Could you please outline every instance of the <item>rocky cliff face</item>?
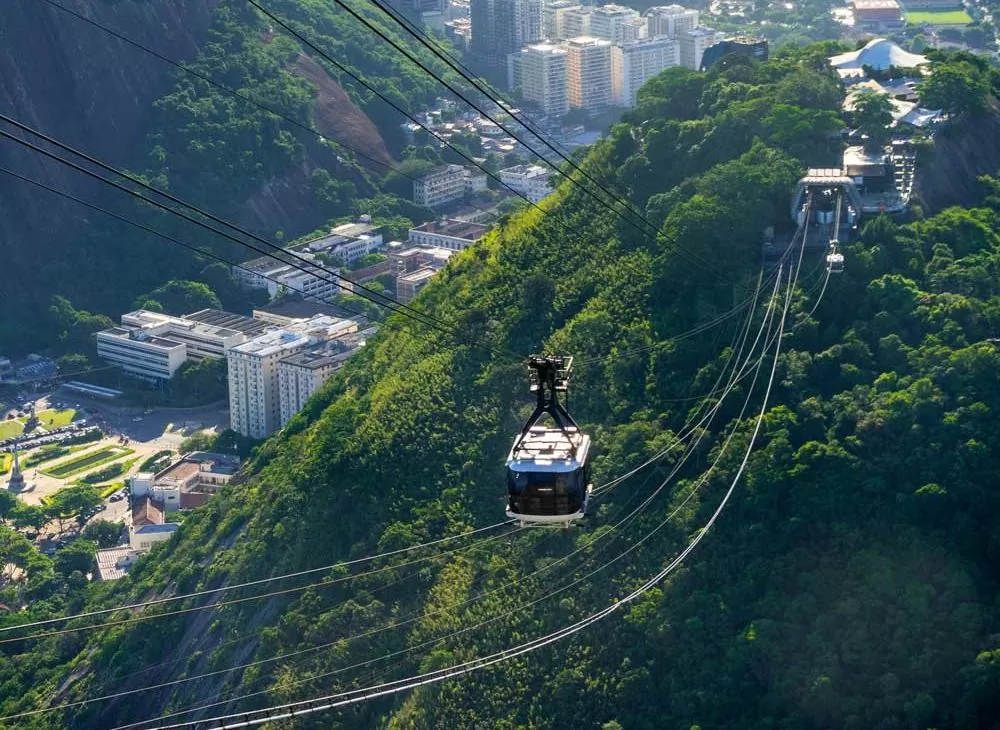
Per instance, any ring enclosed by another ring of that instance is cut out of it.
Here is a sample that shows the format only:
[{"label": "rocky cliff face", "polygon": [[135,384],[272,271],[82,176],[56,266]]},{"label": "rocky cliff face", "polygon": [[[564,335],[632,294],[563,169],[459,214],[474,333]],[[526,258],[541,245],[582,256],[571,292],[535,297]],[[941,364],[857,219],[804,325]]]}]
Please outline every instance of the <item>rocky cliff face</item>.
[{"label": "rocky cliff face", "polygon": [[929,214],[953,205],[968,206],[975,205],[980,198],[982,191],[977,179],[982,175],[995,174],[1000,167],[1000,110],[994,109],[990,113],[943,129],[935,138],[933,148],[925,154],[927,158],[919,161],[920,173],[917,177],[917,195]]},{"label": "rocky cliff face", "polygon": [[[126,165],[143,133],[143,120],[151,102],[164,90],[170,67],[41,0],[4,0],[0,5],[0,111],[116,165]],[[86,220],[86,210],[0,174],[0,252],[14,277],[29,272],[40,258],[58,254],[58,245],[72,237]],[[206,34],[217,0],[155,0],[110,2],[97,0],[57,0],[62,4],[172,58],[183,59],[195,54]],[[84,180],[57,163],[43,160],[8,141],[0,141],[0,165],[88,198],[100,197],[99,183]]]}]

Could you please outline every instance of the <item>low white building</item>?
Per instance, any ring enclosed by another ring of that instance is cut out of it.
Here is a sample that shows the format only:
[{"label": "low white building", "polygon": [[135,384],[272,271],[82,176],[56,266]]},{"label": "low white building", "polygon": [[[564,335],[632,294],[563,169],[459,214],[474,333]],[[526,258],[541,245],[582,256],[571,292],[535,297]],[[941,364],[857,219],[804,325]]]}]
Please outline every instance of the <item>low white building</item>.
[{"label": "low white building", "polygon": [[133,551],[140,553],[149,551],[155,544],[167,541],[179,528],[178,524],[164,522],[164,505],[147,495],[137,498],[133,496],[132,518],[129,530],[129,542]]},{"label": "low white building", "polygon": [[553,173],[552,169],[539,165],[520,165],[499,170],[499,175],[501,182],[528,199],[535,204],[552,192],[549,182]]},{"label": "low white building", "polygon": [[408,240],[412,245],[436,247],[440,247],[456,251],[464,250],[481,238],[489,231],[489,227],[481,224],[463,222],[452,220],[428,222],[410,229],[408,233]]},{"label": "low white building", "polygon": [[193,452],[185,455],[156,474],[145,472],[136,473],[130,480],[131,494],[133,499],[148,497],[161,505],[165,512],[184,511],[203,505],[214,494],[233,479],[240,467],[240,459],[236,456],[206,452]]},{"label": "low white building", "polygon": [[218,359],[225,357],[231,348],[268,329],[268,325],[258,320],[218,310],[206,309],[181,317],[177,317],[147,310],[138,310],[121,315],[122,325],[98,332],[96,336],[98,356],[105,360],[121,365],[124,371],[137,377],[149,380],[169,379],[186,360]]},{"label": "low white building", "polygon": [[120,365],[127,374],[146,380],[169,380],[187,359],[187,349],[184,344],[170,339],[151,335],[141,330],[116,327],[97,332],[97,354],[103,360]]}]

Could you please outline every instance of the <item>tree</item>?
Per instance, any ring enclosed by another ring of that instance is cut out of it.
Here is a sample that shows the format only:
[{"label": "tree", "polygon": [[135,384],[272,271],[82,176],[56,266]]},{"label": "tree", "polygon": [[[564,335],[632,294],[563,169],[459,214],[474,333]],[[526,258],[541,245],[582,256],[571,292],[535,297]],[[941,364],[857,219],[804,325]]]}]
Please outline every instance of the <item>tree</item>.
[{"label": "tree", "polygon": [[14,526],[20,529],[31,528],[36,530],[40,529],[49,522],[50,518],[46,510],[40,506],[20,503],[11,511],[11,518]]},{"label": "tree", "polygon": [[184,280],[172,280],[135,300],[133,306],[138,309],[145,308],[177,315],[187,314],[198,310],[207,308],[216,309],[221,308],[221,303],[213,291],[204,283]]},{"label": "tree", "polygon": [[99,548],[109,548],[117,545],[124,529],[124,523],[120,522],[113,522],[101,519],[92,521],[86,525],[81,534],[82,538],[95,542]]},{"label": "tree", "polygon": [[864,89],[853,97],[853,121],[857,129],[868,137],[868,145],[872,147],[881,147],[891,138],[890,126],[893,121],[893,106],[890,98],[886,95]]},{"label": "tree", "polygon": [[20,503],[16,496],[5,489],[0,489],[0,522],[3,522],[11,518]]},{"label": "tree", "polygon": [[6,526],[0,526],[0,587],[13,579],[17,571],[26,569],[30,558],[35,549],[31,542],[18,532]]},{"label": "tree", "polygon": [[988,76],[982,73],[974,66],[966,61],[935,66],[927,79],[917,87],[922,106],[932,109],[939,109],[955,114],[975,114],[985,110],[989,89]]},{"label": "tree", "polygon": [[68,577],[74,572],[87,573],[92,569],[96,555],[96,544],[89,539],[77,539],[57,551],[54,557],[56,571],[64,576]]},{"label": "tree", "polygon": [[99,493],[92,487],[88,485],[75,485],[61,490],[52,496],[46,509],[49,516],[58,522],[60,534],[64,531],[64,520],[74,517],[79,518],[100,504],[102,500]]}]

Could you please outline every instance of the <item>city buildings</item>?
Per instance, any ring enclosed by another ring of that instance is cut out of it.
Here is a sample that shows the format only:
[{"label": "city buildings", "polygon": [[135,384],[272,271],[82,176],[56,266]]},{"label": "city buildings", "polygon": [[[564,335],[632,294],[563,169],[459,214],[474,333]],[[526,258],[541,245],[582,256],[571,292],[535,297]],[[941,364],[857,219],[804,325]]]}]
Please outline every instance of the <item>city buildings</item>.
[{"label": "city buildings", "polygon": [[232,349],[228,358],[228,374],[231,428],[241,434],[255,438],[263,438],[282,426],[279,373],[279,365],[282,359],[358,330],[358,321],[319,315],[306,320],[294,322],[283,328],[266,333]]},{"label": "city buildings", "polygon": [[544,37],[551,41],[561,40],[567,37],[565,31],[565,18],[568,12],[577,10],[582,6],[572,0],[554,0],[543,7],[543,23]]},{"label": "city buildings", "polygon": [[96,579],[100,581],[116,580],[126,575],[129,569],[137,558],[137,554],[129,545],[96,550]]},{"label": "city buildings", "polygon": [[567,11],[562,18],[561,38],[564,39],[590,35],[590,29],[591,17],[594,11],[594,6],[584,6],[580,5]]},{"label": "city buildings", "polygon": [[726,56],[734,54],[749,56],[760,61],[767,61],[769,54],[769,44],[767,40],[747,37],[736,37],[726,39],[718,42],[706,49],[703,54],[700,69],[706,70]]},{"label": "city buildings", "polygon": [[335,339],[305,350],[280,360],[278,364],[278,378],[280,413],[280,425],[284,426],[304,407],[308,399],[351,357],[366,344],[367,340],[376,330],[375,325],[366,329],[343,335]]},{"label": "city buildings", "polygon": [[695,70],[701,70],[702,57],[706,49],[723,39],[715,30],[700,26],[677,34],[680,46],[680,65]]},{"label": "city buildings", "polygon": [[487,175],[481,171],[454,164],[448,164],[436,168],[422,175],[413,181],[413,200],[416,205],[427,207],[435,207],[487,189]]},{"label": "city buildings", "polygon": [[590,25],[588,35],[607,40],[614,44],[620,44],[625,40],[636,40],[636,26],[630,22],[639,19],[638,11],[626,7],[613,4],[600,6],[595,7],[590,15]]},{"label": "city buildings", "polygon": [[680,33],[693,29],[699,25],[699,11],[674,4],[673,5],[654,7],[649,9],[646,14],[648,37],[665,37],[677,39]]},{"label": "city buildings", "polygon": [[[565,114],[569,110],[568,97],[567,51],[564,47],[550,43],[529,45],[512,57],[512,62],[519,68],[521,96],[525,101],[537,104],[545,115],[554,116]],[[517,85],[512,77],[510,80],[512,88]]]},{"label": "city buildings", "polygon": [[566,42],[567,56],[568,99],[570,107],[591,111],[603,109],[611,104],[611,42],[605,39],[600,39],[588,36],[584,36],[571,39]]},{"label": "city buildings", "polygon": [[669,67],[680,65],[680,45],[677,41],[667,37],[647,39],[612,47],[611,52],[612,93],[613,103],[618,106],[631,107],[635,104],[637,91],[645,81]]},{"label": "city buildings", "polygon": [[229,484],[240,468],[240,458],[231,455],[195,451],[187,454],[158,473],[139,472],[130,479],[131,496],[134,501],[148,496],[153,508],[166,512],[185,511],[202,505],[223,486]]},{"label": "city buildings", "polygon": [[447,38],[459,49],[464,52],[469,52],[471,48],[472,28],[472,22],[470,18],[458,18],[444,22],[444,31]]},{"label": "city buildings", "polygon": [[412,245],[440,247],[456,251],[463,250],[477,241],[488,232],[489,227],[485,225],[447,219],[424,223],[410,229],[408,233],[408,242]]},{"label": "city buildings", "polygon": [[470,48],[472,53],[489,65],[500,68],[506,64],[508,55],[515,52],[525,45],[542,40],[542,0],[470,0],[471,37]]},{"label": "city buildings", "polygon": [[139,310],[121,315],[121,327],[113,327],[96,333],[97,355],[106,361],[120,365],[127,374],[151,381],[169,379],[186,360],[216,359],[224,357],[232,347],[267,329],[267,324],[251,318],[217,310],[207,309],[180,317],[147,310]]},{"label": "city buildings", "polygon": [[379,251],[384,247],[382,232],[372,224],[368,216],[362,216],[357,222],[343,224],[332,228],[327,235],[293,244],[286,249],[297,257],[286,259],[292,263],[284,263],[268,256],[256,258],[232,268],[233,277],[245,288],[266,289],[272,299],[290,292],[322,300],[329,298],[341,292],[340,280],[324,261],[339,260],[348,265],[367,254]]},{"label": "city buildings", "polygon": [[553,173],[550,168],[539,165],[519,165],[499,170],[499,176],[502,183],[528,198],[531,202],[536,203],[553,191],[548,183]]},{"label": "city buildings", "polygon": [[889,32],[901,29],[905,23],[898,0],[851,0],[850,7],[856,28],[873,32]]},{"label": "city buildings", "polygon": [[131,548],[135,553],[141,553],[149,551],[155,544],[169,540],[179,527],[177,523],[166,523],[164,517],[164,506],[147,494],[137,498],[133,498],[132,518],[129,530],[129,540]]},{"label": "city buildings", "polygon": [[404,249],[400,243],[398,248],[391,248],[389,253],[391,270],[396,277],[396,299],[402,303],[409,303],[417,294],[447,262],[450,257],[454,254],[454,250],[431,246],[416,246]]}]

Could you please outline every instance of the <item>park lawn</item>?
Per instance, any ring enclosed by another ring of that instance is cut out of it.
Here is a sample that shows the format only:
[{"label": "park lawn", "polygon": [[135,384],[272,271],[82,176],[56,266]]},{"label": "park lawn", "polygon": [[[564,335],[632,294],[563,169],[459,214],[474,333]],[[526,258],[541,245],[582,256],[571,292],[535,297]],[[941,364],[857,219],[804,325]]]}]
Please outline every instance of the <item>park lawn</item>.
[{"label": "park lawn", "polygon": [[[36,413],[39,424],[46,429],[59,428],[70,424],[73,420],[76,414],[75,409],[65,409],[61,410],[51,409],[47,409]],[[22,422],[26,422],[27,418],[17,419]]]},{"label": "park lawn", "polygon": [[64,479],[84,471],[89,470],[134,453],[132,449],[119,446],[108,445],[61,462],[51,466],[41,472],[45,475],[60,479]]},{"label": "park lawn", "polygon": [[946,10],[942,11],[921,11],[903,12],[908,23],[916,25],[967,25],[973,22],[971,17],[965,10]]},{"label": "park lawn", "polygon": [[24,424],[17,420],[9,420],[0,421],[0,440],[3,440],[17,436],[23,432]]}]

